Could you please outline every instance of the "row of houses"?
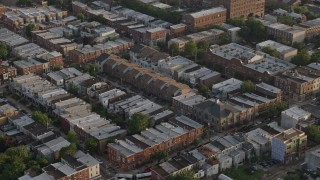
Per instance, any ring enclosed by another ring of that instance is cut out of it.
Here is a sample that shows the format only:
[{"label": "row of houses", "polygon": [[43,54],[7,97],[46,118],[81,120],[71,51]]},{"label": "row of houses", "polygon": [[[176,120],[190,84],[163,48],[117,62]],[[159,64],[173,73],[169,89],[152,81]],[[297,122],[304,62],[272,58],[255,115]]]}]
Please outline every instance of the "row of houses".
[{"label": "row of houses", "polygon": [[33,74],[21,76],[13,79],[13,81],[10,85],[11,89],[18,94],[28,99],[32,103],[36,106],[42,107],[45,109],[61,123],[62,129],[66,131],[72,130],[76,132],[79,138],[83,141],[90,137],[97,139],[99,143],[100,150],[103,152],[109,137],[111,137],[124,135],[127,132],[104,118],[100,117],[98,114],[91,112],[91,105],[87,103],[81,99],[75,97],[63,89],[40,77]]},{"label": "row of houses", "polygon": [[[243,164],[254,156],[252,152],[254,152],[258,158],[265,153],[271,153],[273,159],[286,164],[297,158],[301,158],[305,154],[307,138],[304,132],[292,128],[285,131],[284,130],[276,131],[277,127],[267,125],[249,132],[244,135],[240,134],[224,136],[225,137],[212,137],[209,143],[192,150],[183,153],[155,166],[151,167],[151,179],[155,179],[166,180],[178,173],[187,170],[194,170],[196,178],[217,178],[218,175],[233,167],[236,167]],[[310,166],[316,164],[308,158]]]},{"label": "row of houses", "polygon": [[187,85],[179,83],[172,79],[159,74],[153,72],[145,68],[139,66],[135,64],[129,62],[119,57],[114,55],[109,55],[111,56],[106,56],[97,60],[97,64],[100,70],[108,75],[119,79],[123,82],[127,83],[137,88],[164,100],[171,101],[172,97],[187,93],[191,91],[191,90]]},{"label": "row of houses", "polygon": [[67,11],[64,11],[56,8],[52,6],[48,6],[46,7],[26,8],[8,8],[6,12],[3,14],[4,24],[10,29],[14,31],[18,31],[21,27],[30,23],[38,23],[52,21],[57,19],[61,19],[67,16]]},{"label": "row of houses", "polygon": [[118,140],[114,143],[109,143],[107,149],[107,159],[117,167],[127,170],[136,168],[141,165],[152,160],[152,156],[156,153],[160,151],[170,151],[179,148],[188,146],[201,136],[204,130],[204,126],[196,122],[191,119],[184,116],[179,116],[168,121],[155,126],[154,128],[150,128],[144,131],[139,134],[128,136],[123,140]]},{"label": "row of houses", "polygon": [[165,53],[160,52],[150,47],[140,44],[130,49],[130,61],[157,73],[170,77],[176,80],[187,84],[193,87],[200,85],[204,85],[209,87],[213,84],[219,81],[221,74],[195,63],[195,62],[181,56],[172,57]]}]

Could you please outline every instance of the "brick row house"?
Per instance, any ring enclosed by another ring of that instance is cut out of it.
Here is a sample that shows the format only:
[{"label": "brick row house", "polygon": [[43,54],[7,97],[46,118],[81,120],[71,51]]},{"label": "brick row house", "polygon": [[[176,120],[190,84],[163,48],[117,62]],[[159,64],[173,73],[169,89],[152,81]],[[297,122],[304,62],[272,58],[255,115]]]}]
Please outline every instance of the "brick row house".
[{"label": "brick row house", "polygon": [[141,132],[141,133],[126,137],[124,140],[118,140],[114,143],[109,143],[107,147],[107,159],[116,166],[122,169],[127,170],[136,168],[142,165],[151,160],[152,155],[159,151],[170,151],[179,148],[187,146],[191,144],[203,134],[204,127],[191,119],[184,116],[180,116],[173,119],[166,123],[162,123],[154,127],[156,128],[151,128]]}]

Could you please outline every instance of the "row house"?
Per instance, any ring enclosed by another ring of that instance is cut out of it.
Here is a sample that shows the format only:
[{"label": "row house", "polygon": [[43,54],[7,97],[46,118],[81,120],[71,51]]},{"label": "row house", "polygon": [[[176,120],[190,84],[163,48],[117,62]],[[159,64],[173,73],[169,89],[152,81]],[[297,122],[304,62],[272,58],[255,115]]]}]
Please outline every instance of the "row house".
[{"label": "row house", "polygon": [[180,116],[173,119],[166,123],[162,123],[154,127],[141,132],[141,135],[137,134],[127,137],[123,140],[118,140],[114,143],[109,143],[107,149],[107,159],[116,166],[124,170],[133,169],[138,167],[151,160],[152,155],[159,151],[170,151],[178,148],[187,146],[194,142],[198,138],[202,135],[203,131],[203,126],[192,120],[184,116]]},{"label": "row house", "polygon": [[188,42],[193,41],[196,43],[201,42],[205,42],[208,44],[218,44],[220,41],[220,37],[224,32],[223,30],[217,29],[210,29],[208,30],[202,31],[187,35],[176,38],[170,39],[168,42],[168,48],[170,48],[173,44],[177,45],[180,50],[183,50],[185,46]]},{"label": "row house", "polygon": [[172,79],[153,72],[147,69],[131,63],[117,56],[110,56],[104,63],[102,66],[104,72],[111,76],[121,79],[121,81],[132,85],[141,90],[143,90],[147,93],[151,94],[160,98],[167,101],[171,101],[172,97],[187,93],[192,90],[186,85],[179,83]]},{"label": "row house", "polygon": [[6,64],[3,65],[3,62],[1,66],[0,64],[0,84],[5,84],[3,83],[17,76],[17,69],[14,67],[12,67]]},{"label": "row house", "polygon": [[67,11],[64,11],[56,8],[52,6],[45,6],[47,7],[26,8],[20,8],[16,9],[12,8],[9,11],[4,14],[4,22],[7,27],[12,30],[16,30],[19,29],[19,26],[31,23],[38,23],[54,21],[54,20],[61,19],[67,16]]},{"label": "row house", "polygon": [[195,94],[194,92],[190,92],[190,93],[184,95],[180,95],[172,98],[172,105],[175,109],[176,111],[180,112],[184,115],[188,116],[192,115],[193,111],[193,106],[206,100],[206,98],[200,95]]},{"label": "row house", "polygon": [[49,62],[41,59],[30,59],[26,60],[16,61],[13,63],[16,68],[19,75],[34,74],[40,74],[47,73],[49,70],[49,66],[50,68]]},{"label": "row house", "polygon": [[0,42],[5,43],[3,44],[7,45],[10,50],[14,48],[15,47],[28,43],[29,41],[25,38],[5,28],[0,28]]},{"label": "row house", "polygon": [[73,50],[74,51],[70,51],[69,56],[70,61],[77,63],[84,63],[88,62],[93,61],[97,58],[104,53],[109,53],[118,54],[122,52],[126,52],[129,48],[133,46],[133,42],[127,39],[118,39],[114,41],[109,41],[103,44],[98,44],[93,46],[87,45],[82,48]]},{"label": "row house", "polygon": [[151,167],[151,180],[167,180],[176,174],[185,170],[191,170],[195,172],[195,178],[216,178],[219,174],[232,167],[236,167],[243,164],[245,161],[252,148],[249,143],[244,142],[244,140],[241,136],[233,135],[221,137],[212,137],[209,143],[205,144],[201,146],[183,153],[155,166]]},{"label": "row house", "polygon": [[294,26],[292,27],[284,24],[276,23],[275,24],[271,24],[267,26],[266,25],[267,35],[271,38],[273,38],[278,40],[279,41],[283,41],[287,43],[292,45],[295,42],[304,42],[304,41],[306,37],[306,29],[298,26]]},{"label": "row house", "polygon": [[204,62],[209,64],[218,65],[224,67],[225,73],[228,76],[233,77],[237,74],[239,74],[244,78],[250,79],[256,82],[265,82],[273,84],[276,75],[280,74],[288,70],[295,68],[295,65],[289,62],[270,56],[267,54],[260,51],[256,51],[254,50],[235,43],[231,43],[226,45],[216,47],[212,47],[207,53]]},{"label": "row house", "polygon": [[304,22],[303,22],[298,25],[306,29],[306,38],[310,40],[313,38],[318,36],[320,32],[320,18],[315,19]]}]

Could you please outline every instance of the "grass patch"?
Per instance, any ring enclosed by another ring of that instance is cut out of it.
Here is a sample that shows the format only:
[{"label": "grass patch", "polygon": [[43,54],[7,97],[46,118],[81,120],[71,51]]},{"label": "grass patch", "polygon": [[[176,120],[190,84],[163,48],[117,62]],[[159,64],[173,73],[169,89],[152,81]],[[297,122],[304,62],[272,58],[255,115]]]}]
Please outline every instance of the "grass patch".
[{"label": "grass patch", "polygon": [[235,180],[258,180],[262,179],[263,173],[263,171],[259,169],[260,170],[255,171],[252,175],[246,172],[246,167],[242,166],[237,167],[239,168],[233,168],[227,173],[225,174],[228,176],[234,179]]}]

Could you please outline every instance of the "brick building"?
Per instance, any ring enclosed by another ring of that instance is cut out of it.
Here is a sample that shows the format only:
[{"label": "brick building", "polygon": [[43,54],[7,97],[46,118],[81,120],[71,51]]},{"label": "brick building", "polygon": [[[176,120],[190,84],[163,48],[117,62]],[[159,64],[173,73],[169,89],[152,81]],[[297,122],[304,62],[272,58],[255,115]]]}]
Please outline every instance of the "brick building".
[{"label": "brick building", "polygon": [[0,84],[2,84],[6,81],[7,81],[12,78],[16,77],[17,73],[17,69],[13,67],[5,65],[0,65]]},{"label": "brick building", "polygon": [[228,11],[227,16],[229,18],[242,17],[246,17],[251,14],[253,14],[253,16],[257,16],[256,15],[261,17],[264,15],[265,9],[265,0],[213,0],[214,5],[223,5],[227,10]]},{"label": "brick building", "polygon": [[72,11],[74,15],[77,15],[81,13],[85,15],[88,8],[89,7],[85,4],[78,1],[73,1],[72,4]]},{"label": "brick building", "polygon": [[125,140],[118,140],[114,143],[109,143],[107,146],[107,159],[116,166],[118,166],[124,170],[133,169],[138,167],[142,165],[151,160],[152,155],[159,151],[169,151],[190,145],[192,143],[203,134],[204,127],[191,119],[184,116],[180,116],[173,119],[166,123],[162,123],[154,127],[156,128],[151,128],[141,132],[141,133],[126,137]]},{"label": "brick building", "polygon": [[314,37],[319,35],[320,31],[320,18],[318,18],[316,19],[311,20],[298,24],[302,27],[306,29],[306,38],[310,40],[310,39],[314,38]]},{"label": "brick building", "polygon": [[114,41],[109,41],[103,44],[98,44],[93,46],[87,45],[82,48],[80,48],[73,50],[69,52],[69,60],[76,63],[84,63],[88,62],[93,61],[97,58],[104,53],[108,53],[119,54],[119,53],[128,51],[128,49],[134,45],[132,41],[128,39],[118,39]]},{"label": "brick building", "polygon": [[146,33],[145,43],[151,46],[156,46],[158,42],[165,42],[166,40],[168,30],[164,28],[155,28],[153,29],[147,30]]},{"label": "brick building", "polygon": [[183,20],[183,21],[188,27],[191,31],[195,31],[195,30],[213,25],[217,24],[221,24],[225,22],[226,20],[226,14],[227,12],[225,8],[219,7],[215,7],[217,8],[214,8],[193,13],[184,15]]}]

